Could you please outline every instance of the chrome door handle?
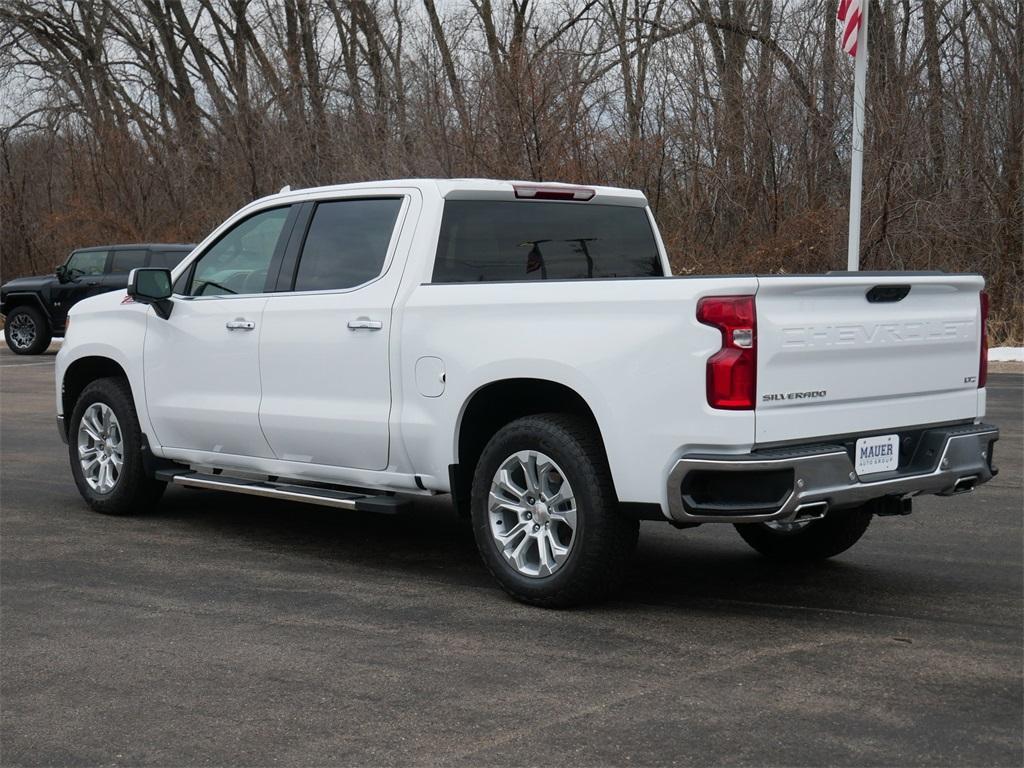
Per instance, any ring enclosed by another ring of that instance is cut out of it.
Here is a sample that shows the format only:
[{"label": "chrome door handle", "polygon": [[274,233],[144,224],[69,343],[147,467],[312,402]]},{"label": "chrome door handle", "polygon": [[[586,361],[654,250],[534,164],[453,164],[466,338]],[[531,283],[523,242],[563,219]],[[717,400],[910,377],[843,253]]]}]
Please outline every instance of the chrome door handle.
[{"label": "chrome door handle", "polygon": [[225,327],[230,331],[237,330],[245,330],[247,331],[255,329],[256,326],[255,322],[246,320],[242,318],[238,318],[227,322]]},{"label": "chrome door handle", "polygon": [[384,327],[382,321],[370,320],[371,319],[361,317],[354,320],[350,320],[347,325],[350,330],[380,330]]}]

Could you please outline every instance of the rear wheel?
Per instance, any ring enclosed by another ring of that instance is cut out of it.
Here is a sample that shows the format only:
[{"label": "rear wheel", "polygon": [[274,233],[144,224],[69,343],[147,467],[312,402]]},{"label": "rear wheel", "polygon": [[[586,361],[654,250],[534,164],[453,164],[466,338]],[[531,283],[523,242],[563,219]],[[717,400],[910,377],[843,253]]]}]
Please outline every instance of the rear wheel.
[{"label": "rear wheel", "polygon": [[26,305],[14,308],[6,317],[4,330],[5,340],[8,346],[15,354],[26,355],[35,355],[45,351],[52,339],[48,324],[41,311],[35,307]]},{"label": "rear wheel", "polygon": [[621,515],[602,447],[593,427],[580,418],[559,414],[523,417],[501,428],[487,444],[475,469],[471,500],[471,515],[477,546],[488,569],[507,592],[523,602],[546,607],[565,607],[603,599],[619,584],[638,537],[638,522]]},{"label": "rear wheel", "polygon": [[854,545],[865,533],[873,517],[874,509],[872,503],[857,508],[830,512],[821,520],[787,523],[759,523],[739,524],[735,526],[741,537],[754,549],[765,556],[782,560],[818,560],[830,558],[845,551]]},{"label": "rear wheel", "polygon": [[166,485],[148,477],[142,462],[142,436],[128,383],[121,378],[104,378],[93,382],[85,388],[76,403],[69,426],[69,457],[75,482],[82,496],[95,511],[113,515],[125,515],[146,511],[158,501]]}]

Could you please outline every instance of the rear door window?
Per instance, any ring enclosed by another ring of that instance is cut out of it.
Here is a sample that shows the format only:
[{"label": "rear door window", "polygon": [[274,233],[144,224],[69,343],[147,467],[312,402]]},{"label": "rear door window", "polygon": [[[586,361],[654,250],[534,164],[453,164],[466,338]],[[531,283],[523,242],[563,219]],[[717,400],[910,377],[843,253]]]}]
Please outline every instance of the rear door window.
[{"label": "rear door window", "polygon": [[357,287],[381,275],[403,198],[376,198],[331,201],[319,203],[315,208],[303,246],[296,274],[294,291],[336,290]]},{"label": "rear door window", "polygon": [[111,274],[128,274],[132,269],[145,267],[148,253],[146,249],[126,249],[113,251],[111,270]]},{"label": "rear door window", "polygon": [[149,266],[163,268],[172,269],[180,263],[188,254],[189,250],[181,250],[179,251],[155,251],[151,252]]},{"label": "rear door window", "polygon": [[455,200],[445,204],[432,281],[439,283],[570,279],[660,277],[665,274],[647,210],[637,207],[556,202]]}]

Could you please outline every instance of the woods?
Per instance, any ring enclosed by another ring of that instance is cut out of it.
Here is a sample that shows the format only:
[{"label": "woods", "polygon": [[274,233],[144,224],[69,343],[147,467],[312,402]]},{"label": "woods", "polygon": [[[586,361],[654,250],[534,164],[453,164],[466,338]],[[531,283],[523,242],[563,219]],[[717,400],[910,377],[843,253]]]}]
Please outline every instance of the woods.
[{"label": "woods", "polygon": [[[834,0],[508,0],[184,0],[4,0],[0,5],[0,249],[4,278],[50,270],[73,247],[103,242],[196,241],[239,205],[280,188],[409,176],[481,176],[608,184],[642,188],[655,211],[677,273],[810,272],[844,268],[848,196],[852,61],[837,48]],[[1024,3],[1016,0],[906,0],[871,3],[861,269],[938,269],[982,272],[990,282],[993,343],[1021,343],[1024,278],[1022,155],[1024,131]]]}]

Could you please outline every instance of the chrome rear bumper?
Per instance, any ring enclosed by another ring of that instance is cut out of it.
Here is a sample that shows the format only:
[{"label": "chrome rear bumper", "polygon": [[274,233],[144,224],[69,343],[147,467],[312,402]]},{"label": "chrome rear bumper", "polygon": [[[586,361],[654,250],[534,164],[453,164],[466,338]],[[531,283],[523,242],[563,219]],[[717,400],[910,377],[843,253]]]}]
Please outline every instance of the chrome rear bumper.
[{"label": "chrome rear bumper", "polygon": [[686,455],[674,465],[667,480],[671,519],[681,523],[786,521],[820,517],[830,509],[856,506],[881,497],[909,498],[923,494],[951,495],[972,490],[975,486],[990,480],[998,471],[992,466],[992,445],[1000,436],[997,428],[986,424],[929,429],[919,435],[913,457],[901,460],[900,470],[859,478],[847,445],[833,444],[758,451],[741,455]]}]

